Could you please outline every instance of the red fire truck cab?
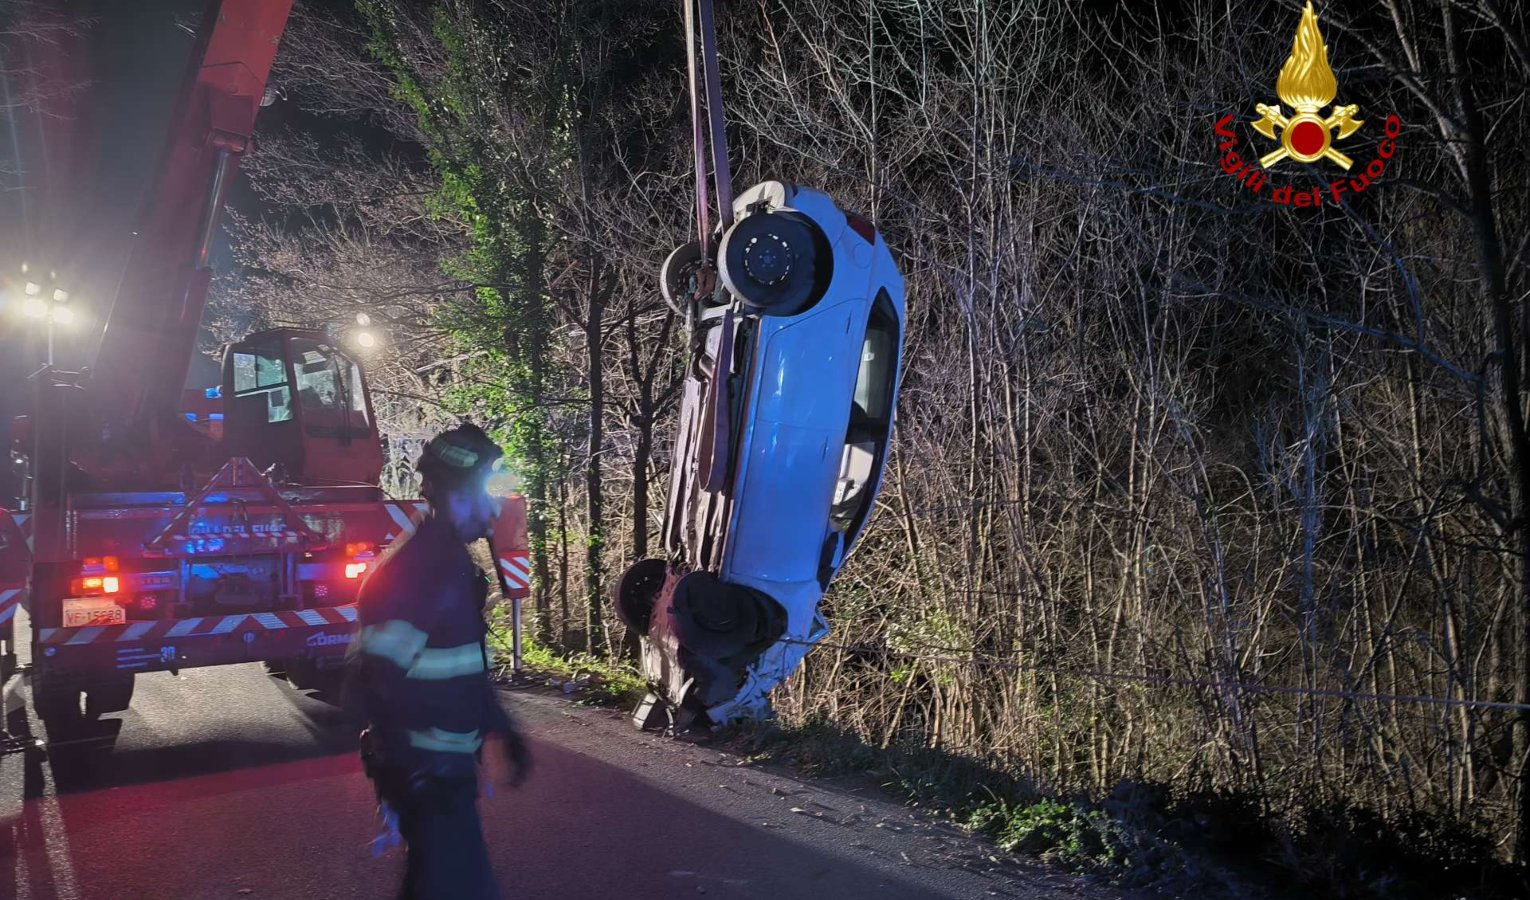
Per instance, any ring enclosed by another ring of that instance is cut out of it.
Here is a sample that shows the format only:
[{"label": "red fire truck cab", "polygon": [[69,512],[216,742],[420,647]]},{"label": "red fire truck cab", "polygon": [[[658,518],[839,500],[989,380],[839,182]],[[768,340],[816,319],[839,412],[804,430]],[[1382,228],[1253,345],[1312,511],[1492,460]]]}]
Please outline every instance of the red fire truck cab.
[{"label": "red fire truck cab", "polygon": [[[222,388],[223,443],[188,455],[182,471],[189,487],[175,490],[110,490],[77,464],[61,470],[34,462],[34,497],[23,512],[0,513],[0,639],[14,645],[14,609],[25,607],[32,625],[33,704],[45,721],[115,711],[128,706],[135,673],[265,659],[300,682],[344,654],[353,628],[357,587],[382,548],[413,529],[421,503],[387,499],[377,484],[383,456],[366,382],[357,363],[316,331],[280,330],[254,336],[226,348]],[[51,373],[54,403],[41,403],[29,427],[36,446],[68,445],[78,391],[67,373]],[[198,472],[198,460],[222,458],[215,470]]]}]

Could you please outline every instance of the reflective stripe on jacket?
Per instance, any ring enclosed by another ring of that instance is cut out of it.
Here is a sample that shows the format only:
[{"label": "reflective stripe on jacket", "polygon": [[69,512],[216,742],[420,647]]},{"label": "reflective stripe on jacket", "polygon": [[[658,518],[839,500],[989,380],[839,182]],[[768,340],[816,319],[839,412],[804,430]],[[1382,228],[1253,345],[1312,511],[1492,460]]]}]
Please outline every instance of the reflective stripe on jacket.
[{"label": "reflective stripe on jacket", "polygon": [[457,769],[472,765],[486,731],[496,729],[503,717],[490,685],[483,612],[488,582],[446,523],[432,516],[425,519],[415,533],[393,546],[362,585],[358,602],[360,633],[351,650],[352,683],[385,762],[417,767]]}]

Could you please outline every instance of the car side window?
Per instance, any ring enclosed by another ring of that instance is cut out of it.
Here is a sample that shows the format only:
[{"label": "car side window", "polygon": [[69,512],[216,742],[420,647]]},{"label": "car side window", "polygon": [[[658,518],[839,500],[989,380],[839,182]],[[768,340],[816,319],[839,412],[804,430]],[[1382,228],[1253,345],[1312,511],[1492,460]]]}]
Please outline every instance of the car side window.
[{"label": "car side window", "polygon": [[891,367],[896,355],[895,350],[897,335],[893,329],[885,327],[873,317],[863,342],[859,373],[854,392],[856,411],[864,418],[875,420],[885,419],[889,396],[892,386]]},{"label": "car side window", "polygon": [[843,533],[854,536],[869,512],[873,498],[872,486],[876,483],[884,461],[891,428],[892,393],[896,379],[897,350],[899,339],[898,322],[889,297],[883,288],[874,302],[863,341],[856,383],[852,395],[852,405],[831,512],[832,525]]}]

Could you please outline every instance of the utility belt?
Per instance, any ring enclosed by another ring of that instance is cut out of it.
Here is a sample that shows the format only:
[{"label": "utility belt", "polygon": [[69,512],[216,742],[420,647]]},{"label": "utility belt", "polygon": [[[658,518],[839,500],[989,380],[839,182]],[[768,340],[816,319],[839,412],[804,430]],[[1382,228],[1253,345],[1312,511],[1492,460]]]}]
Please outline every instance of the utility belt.
[{"label": "utility belt", "polygon": [[424,752],[388,747],[372,728],[362,732],[360,752],[364,774],[372,782],[380,797],[395,803],[408,799],[437,794],[463,783],[476,783],[478,753],[452,753]]}]

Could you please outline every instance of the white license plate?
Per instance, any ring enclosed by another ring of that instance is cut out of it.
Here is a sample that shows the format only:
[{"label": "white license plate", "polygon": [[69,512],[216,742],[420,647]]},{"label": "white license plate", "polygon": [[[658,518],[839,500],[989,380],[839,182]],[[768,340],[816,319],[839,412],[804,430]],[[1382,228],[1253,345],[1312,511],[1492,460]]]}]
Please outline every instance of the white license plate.
[{"label": "white license plate", "polygon": [[81,599],[65,599],[63,603],[63,627],[79,627],[126,624],[126,612],[124,608],[113,601],[90,598]]}]

